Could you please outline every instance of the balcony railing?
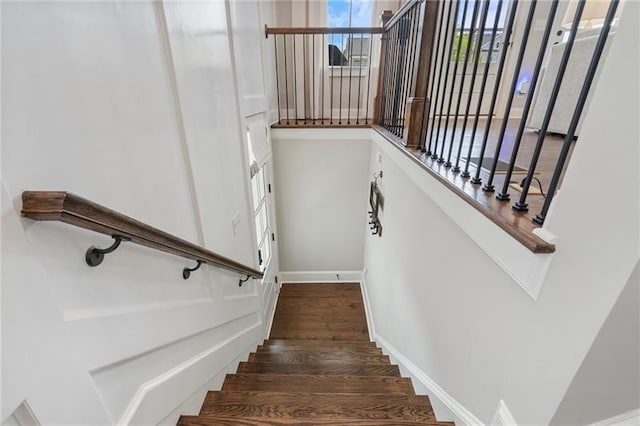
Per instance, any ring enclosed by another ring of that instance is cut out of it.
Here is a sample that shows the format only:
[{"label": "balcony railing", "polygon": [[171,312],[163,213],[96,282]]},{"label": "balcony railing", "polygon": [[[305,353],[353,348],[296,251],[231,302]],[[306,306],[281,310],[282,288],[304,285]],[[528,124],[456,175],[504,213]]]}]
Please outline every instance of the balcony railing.
[{"label": "balcony railing", "polygon": [[[527,0],[408,0],[396,14],[383,20],[383,29],[268,29],[267,34],[273,34],[277,66],[279,125],[303,125],[351,126],[372,124],[434,173],[450,182],[463,197],[472,197],[478,205],[500,212],[499,216],[528,231],[543,224],[580,131],[580,120],[589,100],[589,94],[608,41],[613,33],[619,0],[576,0],[571,2]],[[350,59],[345,49],[354,37],[360,40],[370,37],[365,66]],[[324,56],[336,50],[340,61]],[[594,27],[594,10],[602,14]],[[516,200],[509,208],[505,208],[512,197]]]},{"label": "balcony railing", "polygon": [[266,28],[266,35],[273,38],[275,61],[278,114],[278,126],[349,126],[354,127],[371,125],[374,108],[372,98],[377,82],[371,77],[378,65],[372,63],[380,44],[381,27],[367,27],[363,28]]}]

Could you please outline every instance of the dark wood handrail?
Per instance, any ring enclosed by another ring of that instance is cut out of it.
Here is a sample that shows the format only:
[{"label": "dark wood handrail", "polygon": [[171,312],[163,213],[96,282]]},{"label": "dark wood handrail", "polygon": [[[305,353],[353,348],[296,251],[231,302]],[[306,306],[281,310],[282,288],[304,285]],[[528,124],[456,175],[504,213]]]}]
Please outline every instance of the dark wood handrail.
[{"label": "dark wood handrail", "polygon": [[274,34],[381,34],[384,32],[384,28],[380,27],[271,27],[265,26],[265,37]]},{"label": "dark wood handrail", "polygon": [[176,255],[206,264],[222,268],[259,279],[263,277],[263,273],[257,270],[225,257],[125,215],[73,194],[60,191],[25,191],[22,195],[22,216],[35,220],[48,221],[60,221],[86,229],[111,236],[117,236],[124,237],[134,243]]},{"label": "dark wood handrail", "polygon": [[394,13],[392,17],[384,26],[385,33],[387,31],[401,18],[417,3],[425,1],[426,0],[407,0],[402,6],[399,10]]}]

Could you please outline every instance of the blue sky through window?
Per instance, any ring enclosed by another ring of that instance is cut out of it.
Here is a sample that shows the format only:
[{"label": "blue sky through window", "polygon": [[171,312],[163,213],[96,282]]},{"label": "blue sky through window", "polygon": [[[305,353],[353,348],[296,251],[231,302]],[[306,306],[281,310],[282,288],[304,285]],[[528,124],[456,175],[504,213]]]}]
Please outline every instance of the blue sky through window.
[{"label": "blue sky through window", "polygon": [[[498,2],[494,0],[495,1],[490,1],[486,27],[492,28],[497,10]],[[471,25],[472,12],[475,5],[475,2],[480,0],[470,0],[467,7],[467,15],[465,21],[465,28],[469,28]],[[498,28],[503,28],[505,22],[507,10],[509,5],[509,1],[504,1],[502,7],[498,23]],[[463,9],[463,1],[461,1],[459,11],[458,9],[457,25],[460,25]],[[481,9],[479,9],[476,23],[479,25],[480,16]]]},{"label": "blue sky through window", "polygon": [[366,27],[371,26],[372,16],[372,0],[327,0],[328,27]]},{"label": "blue sky through window", "polygon": [[[327,19],[328,27],[368,27],[372,26],[372,18],[373,0],[327,0]],[[347,41],[347,37],[336,35],[330,38],[330,43],[338,46],[340,50],[344,50]]]}]

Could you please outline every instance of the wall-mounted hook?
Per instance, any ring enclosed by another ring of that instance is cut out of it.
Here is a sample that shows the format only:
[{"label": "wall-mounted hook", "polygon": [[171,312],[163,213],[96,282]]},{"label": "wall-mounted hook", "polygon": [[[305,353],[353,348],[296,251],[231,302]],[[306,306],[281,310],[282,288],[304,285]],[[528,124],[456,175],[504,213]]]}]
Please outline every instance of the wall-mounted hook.
[{"label": "wall-mounted hook", "polygon": [[100,265],[104,259],[105,255],[111,253],[116,250],[123,241],[130,241],[130,238],[117,235],[111,236],[115,241],[111,246],[105,249],[101,249],[97,247],[93,246],[89,247],[86,252],[85,257],[85,261],[89,266],[94,267]]},{"label": "wall-mounted hook", "polygon": [[243,280],[244,279],[239,279],[239,287],[241,287],[244,282],[248,281],[251,277],[250,275],[247,275],[245,279]]},{"label": "wall-mounted hook", "polygon": [[191,273],[199,269],[203,262],[199,260],[198,259],[197,264],[194,268],[190,269],[186,267],[184,268],[183,269],[182,275],[185,280],[189,278]]}]

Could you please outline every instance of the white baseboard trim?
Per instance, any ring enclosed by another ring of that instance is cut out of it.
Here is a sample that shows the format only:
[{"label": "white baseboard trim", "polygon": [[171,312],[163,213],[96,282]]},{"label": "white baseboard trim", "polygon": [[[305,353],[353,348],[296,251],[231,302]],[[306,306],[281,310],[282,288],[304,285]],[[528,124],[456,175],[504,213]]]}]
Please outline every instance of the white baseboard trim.
[{"label": "white baseboard trim", "polygon": [[[275,289],[272,289],[272,293],[269,297],[269,303],[272,303],[272,306],[270,308],[270,312],[269,316],[267,320],[267,325],[265,328],[265,334],[264,338],[267,339],[269,338],[272,326],[278,299],[280,284],[274,284]],[[273,297],[273,302],[270,301]]]},{"label": "white baseboard trim", "polygon": [[369,333],[370,340],[375,340],[376,334],[374,324],[372,320],[372,312],[370,302],[367,291],[364,272],[361,272],[361,277],[360,281],[364,307],[365,311],[366,320]]},{"label": "white baseboard trim", "polygon": [[632,410],[622,414],[606,419],[600,421],[592,424],[589,426],[633,426],[640,425],[640,408],[638,409]]},{"label": "white baseboard trim", "polygon": [[360,279],[364,303],[367,322],[371,339],[375,341],[381,348],[385,354],[389,355],[392,361],[410,374],[412,380],[421,383],[424,388],[428,389],[430,396],[437,398],[441,403],[449,409],[451,413],[467,425],[484,425],[481,421],[461,404],[450,395],[423,371],[407,358],[397,349],[381,336],[377,334],[372,316],[372,310],[366,284],[366,276],[363,271]]},{"label": "white baseboard trim", "polygon": [[361,282],[362,276],[362,271],[356,271],[280,271],[278,275],[282,283],[300,283],[323,282],[329,283],[352,282]]},{"label": "white baseboard trim", "polygon": [[394,361],[410,373],[412,380],[416,380],[429,390],[430,395],[438,399],[456,416],[466,425],[482,425],[483,423],[460,403],[450,395],[423,371],[407,358],[392,345],[379,335],[375,335],[375,339],[382,349],[384,353],[389,355]]}]

